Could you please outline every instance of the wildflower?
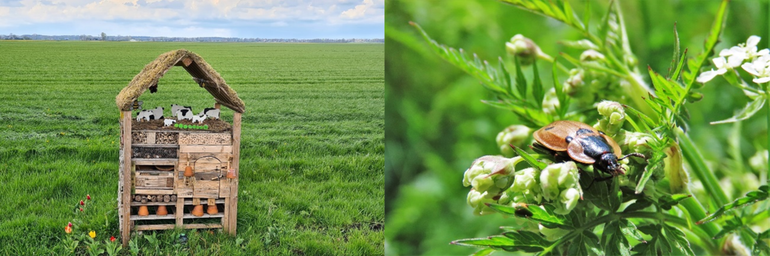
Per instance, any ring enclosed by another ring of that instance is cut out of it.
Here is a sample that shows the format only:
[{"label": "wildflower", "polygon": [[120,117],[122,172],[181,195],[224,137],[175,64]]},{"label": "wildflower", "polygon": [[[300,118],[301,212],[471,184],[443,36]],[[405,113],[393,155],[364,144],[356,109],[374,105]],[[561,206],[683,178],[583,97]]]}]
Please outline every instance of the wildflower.
[{"label": "wildflower", "polygon": [[82,200],[80,200],[80,205],[83,206],[84,205],[84,201]]},{"label": "wildflower", "polygon": [[542,104],[543,108],[543,112],[550,115],[556,113],[556,109],[560,106],[560,103],[557,96],[554,88],[551,88],[544,96],[543,102]]},{"label": "wildflower", "polygon": [[95,230],[94,232],[93,230],[88,233],[88,234],[91,238],[95,238],[96,236]]},{"label": "wildflower", "polygon": [[[702,72],[695,80],[700,83],[705,83],[711,80],[718,75],[724,75],[728,70],[732,70],[733,68],[731,65],[736,63],[728,63],[728,60],[724,57],[719,57],[712,59],[712,61],[717,69],[717,70],[710,69],[712,70]],[[734,59],[734,61],[738,61],[738,66],[744,59]]]},{"label": "wildflower", "polygon": [[484,156],[474,161],[473,165],[464,173],[463,186],[471,186],[480,193],[487,192],[487,191],[492,195],[496,195],[511,185],[512,181],[512,174],[515,170],[514,169],[515,164],[523,160],[521,157],[507,158],[500,156]]},{"label": "wildflower", "polygon": [[[720,51],[719,56],[724,57],[730,57],[735,59],[736,62],[739,58],[738,65],[746,59],[753,60],[758,57],[764,56],[770,54],[770,50],[766,49],[761,50],[757,52],[757,46],[762,37],[751,35],[747,40],[745,44],[742,43],[736,46]],[[732,66],[737,68],[737,65]]]},{"label": "wildflower", "polygon": [[113,236],[110,237],[110,242],[115,242],[116,240],[117,239]]},{"label": "wildflower", "polygon": [[575,208],[581,196],[581,194],[579,190],[575,188],[569,188],[561,192],[559,199],[560,204],[556,202],[554,212],[558,214],[561,214],[565,215],[572,211],[571,210]]},{"label": "wildflower", "polygon": [[530,137],[531,129],[523,125],[512,125],[507,127],[497,135],[496,140],[497,144],[500,149],[502,154],[504,155],[513,156],[513,150],[509,145],[520,146]]},{"label": "wildflower", "polygon": [[764,83],[770,82],[770,55],[764,55],[751,62],[745,63],[741,66],[745,71],[756,77],[752,81],[759,84]]},{"label": "wildflower", "polygon": [[84,210],[81,206],[79,209],[80,212],[83,212]]},{"label": "wildflower", "polygon": [[70,222],[69,221],[67,226],[69,227],[72,227],[74,225]]},{"label": "wildflower", "polygon": [[91,198],[90,194],[87,194],[87,200],[91,200]]},{"label": "wildflower", "polygon": [[65,227],[65,233],[70,234],[72,231],[72,227],[69,225]]}]

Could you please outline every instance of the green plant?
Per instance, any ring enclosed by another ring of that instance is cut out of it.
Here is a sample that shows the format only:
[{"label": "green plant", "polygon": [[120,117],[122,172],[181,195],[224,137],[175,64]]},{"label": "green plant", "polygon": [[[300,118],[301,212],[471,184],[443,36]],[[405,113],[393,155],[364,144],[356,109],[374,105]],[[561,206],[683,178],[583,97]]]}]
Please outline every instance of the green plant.
[{"label": "green plant", "polygon": [[[507,145],[519,156],[512,158],[485,156],[477,159],[465,173],[463,184],[472,187],[468,195],[468,203],[478,215],[498,213],[513,217],[512,226],[503,227],[503,234],[488,237],[456,240],[453,244],[483,247],[476,255],[486,255],[498,250],[536,252],[540,254],[589,255],[671,254],[692,255],[698,253],[719,254],[749,248],[755,253],[770,253],[764,240],[770,236],[770,232],[755,232],[750,226],[767,220],[767,204],[759,205],[751,211],[733,212],[734,218],[723,221],[710,222],[732,209],[768,199],[766,185],[732,202],[686,132],[689,116],[686,106],[704,97],[698,90],[716,74],[723,74],[730,83],[744,90],[752,100],[745,109],[726,122],[740,121],[757,113],[767,98],[768,60],[748,55],[742,59],[754,66],[744,68],[754,79],[756,86],[748,85],[735,70],[735,62],[715,58],[716,71],[699,72],[713,53],[724,26],[729,1],[722,1],[700,54],[688,58],[686,49],[680,52],[678,34],[674,28],[675,46],[669,71],[662,75],[649,67],[646,74],[641,72],[630,46],[620,5],[612,2],[598,25],[591,27],[591,1],[585,1],[583,19],[579,18],[568,1],[501,0],[517,7],[555,19],[579,31],[585,39],[564,43],[569,47],[584,50],[579,59],[563,53],[555,59],[542,52],[534,42],[518,35],[505,45],[510,58],[500,58],[493,64],[436,42],[419,25],[412,23],[441,57],[476,78],[494,97],[484,103],[514,113],[527,129],[510,128],[498,135],[498,143],[505,155]],[[627,160],[622,163],[627,172],[604,182],[596,181],[600,174],[591,166],[556,158],[549,152],[529,153],[522,149],[527,134],[556,120],[572,120],[588,122],[618,142],[623,152],[637,152],[646,155],[646,161]],[[706,205],[691,197],[689,174],[684,167],[685,159],[710,198]],[[542,79],[537,60],[551,62],[552,78]],[[527,82],[525,67],[531,64],[533,79]],[[707,216],[708,205],[722,206],[716,212]],[[738,47],[744,50],[757,43],[751,39]],[[724,238],[730,231],[739,233],[738,240]],[[559,79],[559,73],[570,76],[563,84]],[[511,135],[513,130],[525,130],[524,135]],[[645,76],[649,77],[652,86],[646,85]],[[762,53],[754,47],[753,54]],[[723,67],[729,62],[733,68]],[[545,86],[551,80],[553,87]]]}]

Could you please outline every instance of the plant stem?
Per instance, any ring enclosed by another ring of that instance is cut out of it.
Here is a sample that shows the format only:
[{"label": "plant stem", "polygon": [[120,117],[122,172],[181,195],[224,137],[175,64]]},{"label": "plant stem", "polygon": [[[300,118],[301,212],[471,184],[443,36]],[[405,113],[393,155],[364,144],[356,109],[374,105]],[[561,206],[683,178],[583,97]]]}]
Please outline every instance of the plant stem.
[{"label": "plant stem", "polygon": [[689,162],[693,172],[702,183],[707,194],[712,198],[713,202],[716,206],[721,206],[730,203],[726,195],[719,185],[718,181],[711,170],[707,166],[703,158],[689,137],[680,129],[676,129],[679,142],[684,157]]}]

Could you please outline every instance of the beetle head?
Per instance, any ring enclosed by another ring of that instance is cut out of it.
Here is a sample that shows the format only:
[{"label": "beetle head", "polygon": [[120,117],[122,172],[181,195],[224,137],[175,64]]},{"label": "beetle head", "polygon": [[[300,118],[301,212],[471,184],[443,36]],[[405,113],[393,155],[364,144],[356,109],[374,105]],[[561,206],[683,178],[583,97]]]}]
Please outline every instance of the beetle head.
[{"label": "beetle head", "polygon": [[604,153],[597,162],[599,169],[605,172],[609,173],[613,175],[622,174],[626,174],[622,167],[618,162],[617,157],[612,153]]}]

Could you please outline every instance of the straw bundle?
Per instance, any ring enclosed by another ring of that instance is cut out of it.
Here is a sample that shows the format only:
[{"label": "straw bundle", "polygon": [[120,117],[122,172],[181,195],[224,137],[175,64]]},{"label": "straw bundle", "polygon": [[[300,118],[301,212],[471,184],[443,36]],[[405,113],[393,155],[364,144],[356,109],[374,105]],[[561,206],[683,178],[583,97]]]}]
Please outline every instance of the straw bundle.
[{"label": "straw bundle", "polygon": [[158,80],[173,66],[182,66],[192,76],[194,81],[207,90],[215,99],[219,103],[237,112],[242,113],[245,111],[245,105],[234,90],[228,86],[222,77],[207,63],[198,55],[184,49],[180,49],[161,54],[158,58],[146,65],[142,71],[134,77],[132,81],[116,96],[116,103],[119,109],[125,111],[130,110],[133,103],[139,96],[152,86],[157,86]]}]

